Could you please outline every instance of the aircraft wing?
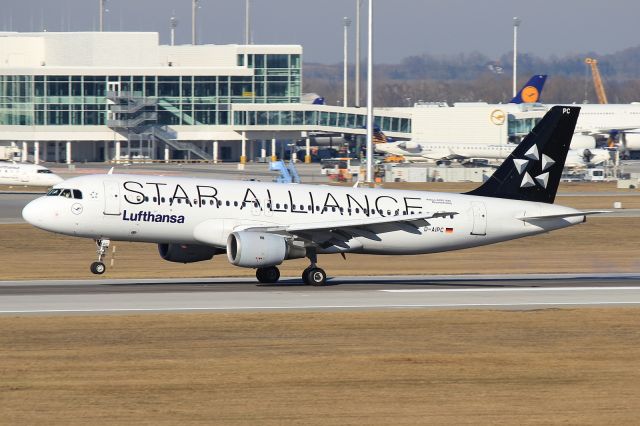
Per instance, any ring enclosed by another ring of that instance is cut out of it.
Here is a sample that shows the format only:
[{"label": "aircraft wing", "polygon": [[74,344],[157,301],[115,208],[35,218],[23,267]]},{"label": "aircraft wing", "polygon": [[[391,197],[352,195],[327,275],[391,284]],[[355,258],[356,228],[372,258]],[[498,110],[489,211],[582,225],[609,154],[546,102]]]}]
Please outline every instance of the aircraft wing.
[{"label": "aircraft wing", "polygon": [[347,241],[353,237],[360,236],[374,240],[379,240],[378,236],[370,227],[377,225],[390,225],[411,233],[419,232],[420,221],[428,225],[427,219],[454,217],[458,212],[441,211],[429,213],[396,215],[381,217],[332,221],[319,223],[299,224],[270,227],[250,227],[235,229],[236,230],[274,233],[294,236],[300,239],[319,244],[330,242],[330,245],[339,245],[340,241]]}]

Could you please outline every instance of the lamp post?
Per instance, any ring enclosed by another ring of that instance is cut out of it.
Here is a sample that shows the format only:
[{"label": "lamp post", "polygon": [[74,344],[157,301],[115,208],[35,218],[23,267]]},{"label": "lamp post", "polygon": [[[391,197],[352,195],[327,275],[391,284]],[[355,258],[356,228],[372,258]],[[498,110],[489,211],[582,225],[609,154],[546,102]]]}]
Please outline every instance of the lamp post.
[{"label": "lamp post", "polygon": [[360,68],[361,63],[360,50],[360,38],[361,33],[360,26],[360,16],[361,10],[362,0],[356,0],[356,27],[355,50],[355,106],[360,108],[360,77],[361,73]]},{"label": "lamp post", "polygon": [[251,44],[250,20],[250,16],[251,0],[246,0],[245,7],[245,44],[247,45]]},{"label": "lamp post", "polygon": [[178,19],[174,16],[173,15],[170,19],[170,32],[171,46],[175,46],[175,31],[178,24]]},{"label": "lamp post", "polygon": [[352,22],[350,18],[344,16],[343,21],[344,30],[343,45],[343,59],[344,63],[343,70],[343,104],[346,108],[348,105],[348,29]]},{"label": "lamp post", "polygon": [[102,32],[104,31],[104,13],[106,10],[106,1],[108,0],[99,0],[99,31]]},{"label": "lamp post", "polygon": [[373,182],[373,130],[374,125],[373,106],[372,72],[373,68],[373,0],[369,0],[368,7],[368,37],[367,72],[367,122],[366,137],[367,151],[366,182],[370,184]]},{"label": "lamp post", "polygon": [[199,7],[199,1],[201,0],[192,0],[192,44],[195,45],[197,44],[196,33],[196,12]]},{"label": "lamp post", "polygon": [[515,97],[517,92],[517,36],[518,28],[521,23],[521,19],[514,17],[513,20],[513,95],[511,96]]}]

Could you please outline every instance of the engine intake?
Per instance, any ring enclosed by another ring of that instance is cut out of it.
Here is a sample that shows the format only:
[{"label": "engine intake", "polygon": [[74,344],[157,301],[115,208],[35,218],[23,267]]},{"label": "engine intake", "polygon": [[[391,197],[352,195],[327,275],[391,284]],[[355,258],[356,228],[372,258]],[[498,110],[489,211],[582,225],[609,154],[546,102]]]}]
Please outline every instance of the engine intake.
[{"label": "engine intake", "polygon": [[302,258],[306,255],[306,251],[304,247],[295,246],[288,244],[285,238],[281,236],[267,233],[257,232],[238,231],[230,234],[227,241],[227,255],[230,263],[237,266],[254,268],[272,266],[278,265],[286,259]]},{"label": "engine intake", "polygon": [[161,258],[167,261],[181,263],[190,263],[209,260],[213,258],[213,256],[221,251],[213,247],[200,245],[182,244],[158,244],[158,250]]}]

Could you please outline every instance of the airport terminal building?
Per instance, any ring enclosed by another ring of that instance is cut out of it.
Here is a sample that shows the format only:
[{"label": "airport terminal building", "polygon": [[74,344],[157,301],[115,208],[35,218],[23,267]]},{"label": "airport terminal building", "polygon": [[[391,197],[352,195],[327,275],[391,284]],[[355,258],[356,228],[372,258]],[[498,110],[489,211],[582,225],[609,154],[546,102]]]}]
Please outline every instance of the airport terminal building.
[{"label": "airport terminal building", "polygon": [[[366,133],[366,110],[362,108],[322,105],[304,102],[302,83],[302,47],[298,45],[160,45],[158,34],[149,32],[42,33],[0,33],[0,145],[14,144],[21,150],[23,159],[58,162],[93,161],[124,161],[138,159],[169,160],[184,159],[214,161],[251,161],[259,157],[277,156],[277,145],[307,138],[305,160],[310,161],[310,135],[319,133],[361,135]],[[509,111],[495,112],[493,107],[455,108],[426,108],[424,104],[406,108],[377,108],[374,123],[388,136],[398,139],[440,140],[444,137],[467,138],[469,131],[451,122],[475,117],[487,130],[473,133],[476,142],[504,140],[527,132],[545,111],[532,113],[511,105]]]}]

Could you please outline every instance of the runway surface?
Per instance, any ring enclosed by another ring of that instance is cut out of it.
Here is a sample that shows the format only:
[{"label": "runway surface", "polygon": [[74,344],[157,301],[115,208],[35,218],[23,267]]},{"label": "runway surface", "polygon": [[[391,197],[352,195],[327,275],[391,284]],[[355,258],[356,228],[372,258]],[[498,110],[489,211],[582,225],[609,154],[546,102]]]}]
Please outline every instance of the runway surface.
[{"label": "runway surface", "polygon": [[276,285],[261,285],[249,278],[138,280],[49,281],[0,281],[0,314],[10,315],[23,314],[122,313],[216,311],[306,311],[414,308],[437,309],[532,309],[589,306],[640,306],[640,274],[549,275],[435,276],[343,277],[333,279],[324,287],[305,286],[299,278],[286,278]]}]

